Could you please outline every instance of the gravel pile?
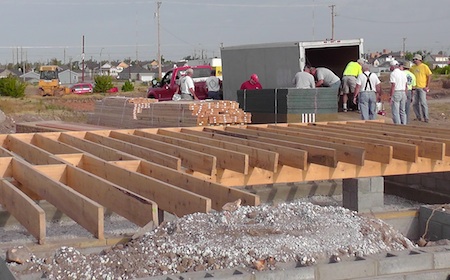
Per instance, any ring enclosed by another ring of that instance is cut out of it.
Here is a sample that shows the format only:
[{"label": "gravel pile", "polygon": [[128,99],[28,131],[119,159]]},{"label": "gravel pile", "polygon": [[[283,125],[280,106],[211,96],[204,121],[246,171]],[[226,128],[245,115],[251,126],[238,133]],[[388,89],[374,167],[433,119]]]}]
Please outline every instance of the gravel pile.
[{"label": "gravel pile", "polygon": [[352,256],[363,256],[382,252],[401,250],[416,247],[413,243],[381,220],[368,218],[340,206],[321,206],[306,202],[298,201],[290,203],[283,203],[271,206],[265,205],[254,207],[242,206],[233,211],[194,214],[162,224],[154,230],[123,245],[119,245],[96,254],[84,255],[72,247],[61,247],[52,258],[41,258],[33,257],[26,272],[42,272],[50,279],[131,279],[143,277],[174,274],[182,272],[244,267],[259,270],[277,269],[277,263],[294,261],[306,266],[321,262]]}]

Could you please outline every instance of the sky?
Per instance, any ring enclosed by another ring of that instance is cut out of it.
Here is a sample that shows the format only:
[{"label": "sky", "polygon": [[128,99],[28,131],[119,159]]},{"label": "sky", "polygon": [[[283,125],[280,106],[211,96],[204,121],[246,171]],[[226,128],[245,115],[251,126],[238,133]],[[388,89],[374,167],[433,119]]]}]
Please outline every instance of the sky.
[{"label": "sky", "polygon": [[379,0],[375,1],[345,0],[326,1],[318,0],[160,0],[159,17],[157,17],[157,1],[141,0],[0,0],[0,16],[2,23],[0,30],[0,64],[22,61],[47,63],[55,58],[64,63],[81,60],[84,40],[84,58],[98,61],[117,60],[157,60],[159,42],[161,56],[167,60],[177,61],[187,56],[195,56],[207,58],[220,57],[220,47],[262,43],[305,41],[313,41],[329,39],[334,35],[335,40],[364,38],[364,53],[386,50],[396,51],[412,51],[425,50],[434,53],[441,51],[450,54],[450,37],[447,32],[450,22],[450,0]]}]

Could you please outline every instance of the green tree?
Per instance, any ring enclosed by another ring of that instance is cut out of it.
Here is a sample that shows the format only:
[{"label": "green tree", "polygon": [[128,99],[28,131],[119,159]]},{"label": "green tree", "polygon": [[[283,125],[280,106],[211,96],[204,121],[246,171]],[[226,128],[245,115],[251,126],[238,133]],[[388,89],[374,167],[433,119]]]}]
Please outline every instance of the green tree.
[{"label": "green tree", "polygon": [[54,65],[61,66],[62,64],[63,63],[59,60],[55,58],[52,58],[49,63],[49,65]]},{"label": "green tree", "polygon": [[414,55],[412,55],[414,54],[410,52],[406,52],[405,55],[405,59],[409,61],[412,61]]},{"label": "green tree", "polygon": [[95,83],[94,92],[99,93],[104,93],[106,92],[110,89],[114,87],[113,83],[112,82],[112,77],[110,76],[96,76],[94,80],[95,80]]},{"label": "green tree", "polygon": [[25,89],[27,85],[25,82],[23,82],[18,78],[14,76],[10,75],[8,77],[0,79],[0,95],[4,96],[8,96],[16,98],[19,98],[25,96]]},{"label": "green tree", "polygon": [[131,82],[127,80],[124,84],[121,89],[123,90],[121,91],[127,92],[134,91],[134,86],[132,82],[131,84]]}]

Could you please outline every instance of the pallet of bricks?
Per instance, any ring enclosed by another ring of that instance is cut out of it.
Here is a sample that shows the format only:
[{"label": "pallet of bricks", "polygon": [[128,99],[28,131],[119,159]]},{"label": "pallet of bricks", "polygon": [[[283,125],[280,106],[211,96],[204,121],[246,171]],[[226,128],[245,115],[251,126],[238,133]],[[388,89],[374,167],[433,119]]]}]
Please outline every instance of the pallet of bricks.
[{"label": "pallet of bricks", "polygon": [[138,120],[147,119],[150,125],[156,127],[199,126],[220,125],[245,124],[251,123],[251,114],[245,112],[239,108],[239,103],[234,101],[216,100],[206,100],[202,101],[172,101],[152,103],[148,108],[143,108],[137,115]]}]

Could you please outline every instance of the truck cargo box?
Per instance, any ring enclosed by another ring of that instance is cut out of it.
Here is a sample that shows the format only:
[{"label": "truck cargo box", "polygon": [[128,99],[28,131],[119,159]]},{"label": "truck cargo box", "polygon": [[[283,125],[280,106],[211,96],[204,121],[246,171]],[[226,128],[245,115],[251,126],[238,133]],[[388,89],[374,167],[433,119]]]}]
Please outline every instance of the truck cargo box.
[{"label": "truck cargo box", "polygon": [[351,40],[317,41],[259,44],[238,46],[222,47],[221,50],[224,99],[237,101],[237,92],[244,81],[248,80],[251,74],[256,72],[264,89],[285,88],[293,88],[292,80],[295,74],[303,69],[305,65],[310,65],[316,67],[327,67],[340,77],[345,67],[349,61],[355,61],[361,57],[363,52],[363,39],[355,39]]}]

